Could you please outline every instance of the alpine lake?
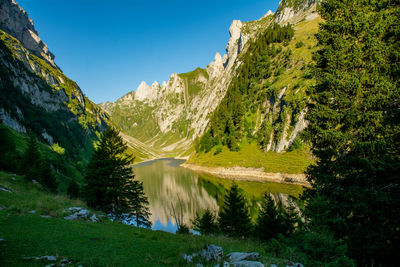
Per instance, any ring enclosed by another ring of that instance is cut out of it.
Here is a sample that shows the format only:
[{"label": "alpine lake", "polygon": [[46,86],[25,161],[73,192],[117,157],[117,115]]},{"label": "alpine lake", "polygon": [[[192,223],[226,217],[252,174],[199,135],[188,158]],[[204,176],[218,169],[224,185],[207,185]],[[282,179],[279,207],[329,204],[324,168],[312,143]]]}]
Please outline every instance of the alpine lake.
[{"label": "alpine lake", "polygon": [[[220,178],[206,174],[194,172],[181,166],[186,160],[170,158],[165,158],[139,163],[133,166],[136,179],[143,182],[144,191],[149,201],[151,214],[151,220],[153,224],[152,229],[166,231],[176,233],[177,227],[173,213],[182,217],[184,223],[190,227],[197,212],[201,214],[204,210],[209,209],[216,213],[223,204],[225,195],[231,186],[234,180]],[[253,218],[257,217],[258,204],[266,191],[280,197],[284,202],[290,197],[297,198],[303,190],[302,186],[290,184],[284,184],[272,182],[262,182],[239,180],[235,180],[238,185],[248,202],[250,213]]]}]

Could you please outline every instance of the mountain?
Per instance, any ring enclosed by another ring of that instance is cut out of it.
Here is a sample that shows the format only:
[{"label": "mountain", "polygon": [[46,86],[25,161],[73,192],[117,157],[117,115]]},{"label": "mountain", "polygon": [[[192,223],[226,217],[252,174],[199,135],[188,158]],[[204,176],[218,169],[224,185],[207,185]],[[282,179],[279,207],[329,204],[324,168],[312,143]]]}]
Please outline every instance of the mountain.
[{"label": "mountain", "polygon": [[109,116],[85,96],[77,84],[64,75],[54,61],[54,55],[50,52],[48,47],[41,39],[26,11],[13,0],[0,0],[0,119],[4,124],[21,133],[33,133],[42,142],[51,146],[55,144],[65,149],[65,156],[75,162],[85,161],[88,155],[93,149],[93,141],[97,139],[96,134],[104,129],[109,122]]},{"label": "mountain", "polygon": [[[239,20],[234,20],[229,29],[230,37],[226,49],[227,54],[221,56],[218,52],[213,61],[204,69],[198,68],[191,72],[179,74],[173,73],[168,81],[161,84],[155,82],[151,85],[142,82],[135,92],[131,92],[112,103],[108,102],[99,104],[112,118],[125,134],[134,138],[155,151],[160,156],[187,156],[193,153],[196,140],[202,136],[213,135],[213,147],[219,144],[228,145],[227,138],[217,138],[215,120],[221,113],[222,105],[231,105],[225,112],[229,113],[219,127],[220,131],[229,132],[228,122],[237,107],[232,106],[232,88],[238,84],[238,78],[242,79],[244,69],[254,71],[253,65],[263,64],[261,57],[268,60],[269,77],[263,77],[251,74],[247,76],[246,92],[241,91],[242,99],[246,105],[238,116],[242,118],[234,126],[239,133],[236,137],[239,147],[245,136],[247,130],[249,138],[258,139],[264,151],[281,152],[291,146],[300,132],[306,127],[307,123],[304,119],[306,97],[304,91],[312,82],[308,68],[312,51],[316,43],[315,36],[320,18],[316,12],[317,0],[301,0],[295,1],[283,0],[275,14],[270,11],[258,20],[244,23]],[[269,55],[268,47],[263,45],[261,52],[259,47],[261,38],[266,42],[265,35],[284,27],[289,23],[294,25],[294,34],[290,40],[276,40],[269,45],[274,46],[274,56]],[[256,102],[249,103],[249,98]],[[145,158],[145,153],[139,156]],[[258,95],[256,101],[254,94]]]}]

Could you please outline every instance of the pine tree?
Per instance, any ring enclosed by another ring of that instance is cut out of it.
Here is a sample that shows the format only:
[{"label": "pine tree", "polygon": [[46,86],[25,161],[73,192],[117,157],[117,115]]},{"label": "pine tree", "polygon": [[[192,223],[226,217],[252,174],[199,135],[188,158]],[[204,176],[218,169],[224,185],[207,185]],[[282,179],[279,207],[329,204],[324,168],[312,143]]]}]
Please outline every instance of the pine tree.
[{"label": "pine tree", "polygon": [[311,102],[308,115],[309,125],[307,133],[312,143],[313,153],[319,158],[318,165],[310,167],[308,171],[308,179],[313,188],[305,194],[309,199],[306,211],[314,225],[326,226],[334,231],[336,237],[346,241],[352,257],[356,258],[359,265],[391,265],[400,248],[400,145],[400,86],[399,82],[400,58],[399,46],[400,42],[400,2],[391,0],[371,1],[356,0],[352,1],[326,0],[321,3],[320,13],[325,22],[321,24],[318,35],[319,43],[319,51],[316,55],[316,85],[310,93]]},{"label": "pine tree", "polygon": [[225,196],[224,205],[219,213],[219,226],[221,231],[231,236],[241,237],[248,236],[251,230],[252,226],[248,208],[244,197],[239,191],[238,185],[235,183],[233,183],[227,195]]},{"label": "pine tree", "polygon": [[23,156],[23,160],[22,171],[25,175],[25,178],[29,180],[39,180],[40,175],[41,163],[41,155],[39,151],[39,147],[37,142],[33,134],[30,134],[29,137],[28,146]]},{"label": "pine tree", "polygon": [[136,222],[137,227],[143,226],[149,228],[152,226],[151,222],[149,218],[151,214],[148,207],[149,204],[148,199],[145,195],[143,189],[143,183],[138,181],[131,179],[125,183],[124,188],[124,194],[126,206],[126,210],[130,212],[130,217],[133,217]]},{"label": "pine tree", "polygon": [[90,160],[85,177],[85,183],[84,196],[89,206],[111,213],[117,217],[121,216],[124,213],[130,213],[135,217],[138,225],[150,226],[152,224],[147,220],[150,214],[147,207],[148,201],[144,194],[142,184],[134,179],[134,174],[131,167],[134,157],[126,154],[127,146],[119,135],[118,131],[110,126],[101,136],[97,147]]},{"label": "pine tree", "polygon": [[195,218],[192,223],[193,225],[193,229],[200,232],[203,235],[208,235],[217,233],[218,229],[218,226],[216,222],[216,217],[214,213],[210,210],[206,209],[204,213],[201,215],[197,213]]},{"label": "pine tree", "polygon": [[57,192],[57,189],[58,185],[53,171],[51,168],[47,158],[46,159],[42,159],[40,160],[39,179],[39,183],[43,185],[46,189],[53,193]]},{"label": "pine tree", "polygon": [[288,236],[293,233],[295,225],[298,219],[297,213],[294,207],[290,202],[286,208],[282,203],[282,201],[279,197],[277,201],[275,201],[269,192],[266,192],[263,199],[261,204],[261,208],[257,220],[255,230],[255,235],[262,240],[269,240],[276,237],[281,234]]}]

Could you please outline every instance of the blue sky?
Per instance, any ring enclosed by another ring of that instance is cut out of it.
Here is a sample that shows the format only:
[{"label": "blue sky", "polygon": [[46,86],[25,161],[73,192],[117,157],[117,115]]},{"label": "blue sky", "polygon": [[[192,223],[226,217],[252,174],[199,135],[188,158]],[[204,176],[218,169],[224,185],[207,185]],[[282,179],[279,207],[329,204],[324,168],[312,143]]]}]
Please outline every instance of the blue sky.
[{"label": "blue sky", "polygon": [[200,1],[184,0],[180,1],[124,0],[114,1],[94,0],[16,0],[27,11],[42,39],[56,56],[55,61],[68,77],[76,81],[87,96],[96,103],[115,100],[136,88],[143,80],[150,84],[154,81],[161,82],[168,79],[173,72],[179,73],[191,71],[197,67],[203,68],[213,60],[216,52],[224,54],[229,35],[228,30],[232,20],[250,21],[260,18],[269,10],[276,11],[280,0],[238,0]]}]

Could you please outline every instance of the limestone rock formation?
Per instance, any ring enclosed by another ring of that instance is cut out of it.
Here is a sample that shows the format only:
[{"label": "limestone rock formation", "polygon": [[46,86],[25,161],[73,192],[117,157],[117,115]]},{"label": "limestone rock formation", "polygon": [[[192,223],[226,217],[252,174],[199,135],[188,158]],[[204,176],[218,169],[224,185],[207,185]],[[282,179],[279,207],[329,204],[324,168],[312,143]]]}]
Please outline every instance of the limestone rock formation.
[{"label": "limestone rock formation", "polygon": [[19,6],[17,2],[13,0],[0,0],[0,28],[4,31],[18,39],[23,45],[23,46],[31,51],[36,55],[44,59],[55,68],[58,68],[54,61],[54,55],[50,52],[48,47],[40,38],[38,33],[35,28],[32,20],[28,16],[27,12],[23,8]]}]

